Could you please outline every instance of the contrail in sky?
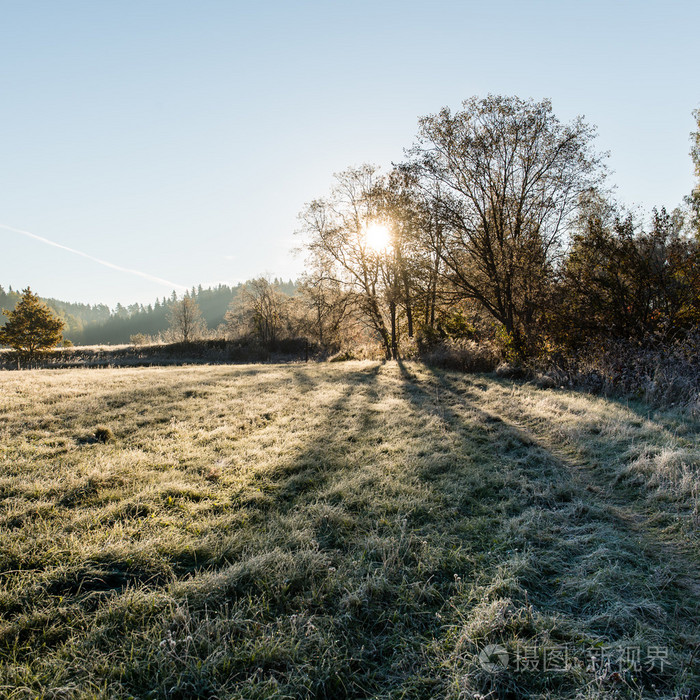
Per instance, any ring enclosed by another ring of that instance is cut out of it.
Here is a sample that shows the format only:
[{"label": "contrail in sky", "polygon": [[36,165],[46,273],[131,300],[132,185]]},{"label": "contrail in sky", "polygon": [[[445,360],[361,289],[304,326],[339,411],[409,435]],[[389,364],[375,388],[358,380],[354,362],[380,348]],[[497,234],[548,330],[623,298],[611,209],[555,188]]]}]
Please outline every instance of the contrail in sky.
[{"label": "contrail in sky", "polygon": [[123,267],[98,258],[81,251],[72,248],[27,231],[3,224],[0,224],[0,228],[15,232],[55,247],[83,257],[107,267],[123,272],[135,275],[151,281],[153,281],[168,287],[183,290],[189,289],[187,287],[141,271]]}]

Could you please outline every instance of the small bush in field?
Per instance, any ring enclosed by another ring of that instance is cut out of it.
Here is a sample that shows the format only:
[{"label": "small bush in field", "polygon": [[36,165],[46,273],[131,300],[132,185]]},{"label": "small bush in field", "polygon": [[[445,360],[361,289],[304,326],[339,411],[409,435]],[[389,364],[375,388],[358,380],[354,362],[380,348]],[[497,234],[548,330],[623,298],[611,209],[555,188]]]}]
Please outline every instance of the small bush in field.
[{"label": "small bush in field", "polygon": [[116,439],[112,431],[109,427],[103,426],[97,426],[94,432],[94,436],[96,441],[104,444],[110,443],[114,443]]},{"label": "small bush in field", "polygon": [[495,371],[496,375],[502,378],[519,379],[525,378],[527,375],[526,371],[520,366],[516,364],[512,364],[508,362],[503,363],[498,365]]}]

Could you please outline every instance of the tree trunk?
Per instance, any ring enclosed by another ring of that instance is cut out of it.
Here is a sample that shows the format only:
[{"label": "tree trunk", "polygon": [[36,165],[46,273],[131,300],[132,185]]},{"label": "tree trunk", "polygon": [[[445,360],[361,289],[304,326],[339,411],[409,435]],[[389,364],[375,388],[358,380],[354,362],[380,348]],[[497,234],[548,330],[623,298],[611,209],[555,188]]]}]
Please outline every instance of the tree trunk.
[{"label": "tree trunk", "polygon": [[318,331],[319,339],[319,345],[323,348],[323,327],[321,307],[321,303],[320,300],[317,306]]},{"label": "tree trunk", "polygon": [[406,310],[408,338],[413,338],[414,333],[413,328],[413,312],[411,300],[410,287],[407,271],[403,270],[402,277],[404,288],[404,305]]}]

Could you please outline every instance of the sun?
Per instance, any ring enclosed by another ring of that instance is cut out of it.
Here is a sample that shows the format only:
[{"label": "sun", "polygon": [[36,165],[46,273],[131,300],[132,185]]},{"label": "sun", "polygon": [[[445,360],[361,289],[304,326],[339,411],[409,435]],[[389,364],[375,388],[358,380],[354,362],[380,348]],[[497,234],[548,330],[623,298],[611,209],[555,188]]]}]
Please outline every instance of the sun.
[{"label": "sun", "polygon": [[383,252],[391,247],[391,234],[389,228],[384,224],[376,222],[371,222],[363,228],[362,236],[366,245],[375,252]]}]

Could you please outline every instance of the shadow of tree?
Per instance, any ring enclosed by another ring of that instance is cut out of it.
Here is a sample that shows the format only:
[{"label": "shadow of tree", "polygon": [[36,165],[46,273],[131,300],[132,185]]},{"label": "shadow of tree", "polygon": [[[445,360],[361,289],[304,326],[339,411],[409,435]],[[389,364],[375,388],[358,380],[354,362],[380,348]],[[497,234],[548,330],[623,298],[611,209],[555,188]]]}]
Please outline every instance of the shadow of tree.
[{"label": "shadow of tree", "polygon": [[[472,517],[491,512],[491,558],[483,563],[493,580],[513,571],[513,579],[503,592],[521,608],[569,622],[590,640],[603,640],[607,645],[633,641],[642,629],[671,646],[697,637],[695,622],[700,615],[697,560],[689,559],[677,540],[653,525],[643,507],[644,487],[637,484],[618,493],[615,473],[587,463],[584,457],[574,459],[556,444],[556,435],[549,432],[552,426],[528,418],[527,407],[512,401],[509,406],[502,393],[497,410],[487,410],[482,396],[493,380],[459,377],[421,367],[422,378],[400,361],[397,368],[404,382],[406,396],[416,410],[438,417],[454,441],[455,449],[468,456],[478,444],[484,459],[497,466],[480,474],[481,484],[462,478],[461,483],[472,491],[461,498],[456,494],[454,469],[429,477],[433,487],[446,489],[458,512]],[[670,682],[667,674],[641,672],[641,682],[648,688]],[[679,652],[691,668],[695,665],[692,645]],[[601,436],[593,448],[609,456],[610,447]],[[487,444],[474,432],[487,436]],[[536,629],[525,632],[535,637]]]}]

